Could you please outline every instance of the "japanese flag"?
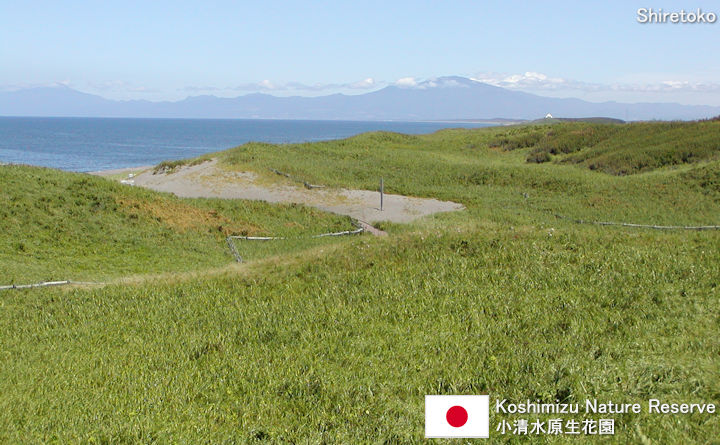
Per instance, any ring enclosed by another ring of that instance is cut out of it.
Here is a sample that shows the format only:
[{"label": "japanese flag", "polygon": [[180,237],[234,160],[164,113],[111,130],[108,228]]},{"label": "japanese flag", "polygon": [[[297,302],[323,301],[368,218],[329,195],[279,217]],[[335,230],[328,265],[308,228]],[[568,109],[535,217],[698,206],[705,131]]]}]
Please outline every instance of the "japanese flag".
[{"label": "japanese flag", "polygon": [[425,438],[489,438],[489,395],[425,395]]}]

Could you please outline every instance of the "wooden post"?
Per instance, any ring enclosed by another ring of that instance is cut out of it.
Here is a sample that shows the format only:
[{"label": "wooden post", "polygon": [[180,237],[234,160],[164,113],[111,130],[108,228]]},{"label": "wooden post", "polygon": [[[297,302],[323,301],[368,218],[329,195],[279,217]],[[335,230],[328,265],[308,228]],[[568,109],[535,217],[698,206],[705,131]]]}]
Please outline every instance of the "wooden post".
[{"label": "wooden post", "polygon": [[384,182],[382,176],[380,179],[380,211],[383,211],[384,190]]}]

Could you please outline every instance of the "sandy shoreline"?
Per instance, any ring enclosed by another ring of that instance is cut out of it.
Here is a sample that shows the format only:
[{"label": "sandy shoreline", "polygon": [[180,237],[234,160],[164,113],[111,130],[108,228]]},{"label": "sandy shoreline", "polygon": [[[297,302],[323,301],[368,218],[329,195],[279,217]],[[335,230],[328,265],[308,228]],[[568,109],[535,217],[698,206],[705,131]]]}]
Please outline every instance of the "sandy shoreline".
[{"label": "sandy shoreline", "polygon": [[95,172],[90,173],[99,176],[134,175],[123,179],[122,183],[175,194],[180,197],[240,199],[257,200],[278,203],[292,203],[303,204],[371,223],[385,221],[405,223],[433,213],[463,210],[463,205],[453,202],[391,194],[384,195],[382,212],[380,208],[380,192],[364,190],[338,189],[308,189],[279,176],[275,184],[262,179],[254,172],[228,171],[218,166],[217,159],[195,165],[179,167],[174,173],[153,173],[153,166],[144,166]]},{"label": "sandy shoreline", "polygon": [[141,166],[115,169],[87,172],[87,173],[92,175],[105,177],[109,176],[122,175],[127,175],[129,174],[147,170],[154,169],[155,166],[151,165],[147,165],[145,166]]}]

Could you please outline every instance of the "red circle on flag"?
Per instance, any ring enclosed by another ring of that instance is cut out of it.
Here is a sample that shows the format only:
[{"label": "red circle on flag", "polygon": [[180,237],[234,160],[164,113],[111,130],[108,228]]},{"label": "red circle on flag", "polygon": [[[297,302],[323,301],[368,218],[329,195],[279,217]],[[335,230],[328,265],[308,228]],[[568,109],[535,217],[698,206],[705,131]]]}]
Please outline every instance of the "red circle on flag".
[{"label": "red circle on flag", "polygon": [[454,406],[447,410],[446,419],[448,423],[452,426],[457,428],[461,427],[467,423],[468,417],[468,413],[463,407],[459,406]]}]

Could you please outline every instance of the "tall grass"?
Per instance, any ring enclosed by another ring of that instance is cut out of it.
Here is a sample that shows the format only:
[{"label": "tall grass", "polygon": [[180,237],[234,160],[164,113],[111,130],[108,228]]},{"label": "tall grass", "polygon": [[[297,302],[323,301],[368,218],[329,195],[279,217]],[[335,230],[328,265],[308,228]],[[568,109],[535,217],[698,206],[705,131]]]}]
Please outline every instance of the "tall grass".
[{"label": "tall grass", "polygon": [[[423,394],[484,393],[516,400],[583,402],[584,398],[643,403],[650,397],[671,401],[720,402],[718,312],[719,245],[717,234],[607,231],[564,224],[551,231],[537,227],[511,229],[493,223],[466,232],[423,231],[382,240],[365,237],[343,240],[342,248],[254,264],[243,274],[171,285],[164,283],[86,291],[17,292],[4,295],[1,314],[0,440],[8,442],[248,442],[259,440],[275,443],[420,443],[423,437]],[[616,434],[603,442],[622,443],[639,441],[638,430],[657,443],[710,443],[717,437],[718,417],[630,415],[617,416]]]}]

